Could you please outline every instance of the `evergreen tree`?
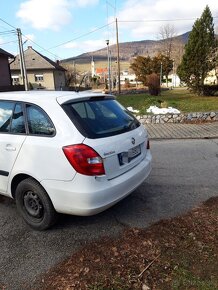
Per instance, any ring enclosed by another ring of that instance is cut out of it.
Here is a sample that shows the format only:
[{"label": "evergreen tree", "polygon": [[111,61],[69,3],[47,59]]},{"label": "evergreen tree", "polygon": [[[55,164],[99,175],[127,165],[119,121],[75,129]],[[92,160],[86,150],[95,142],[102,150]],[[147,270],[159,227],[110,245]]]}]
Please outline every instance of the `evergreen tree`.
[{"label": "evergreen tree", "polygon": [[204,81],[209,71],[215,68],[216,65],[215,52],[217,45],[215,37],[213,19],[211,12],[207,5],[200,18],[201,19],[197,19],[194,24],[189,36],[188,42],[185,47],[185,52],[181,63],[178,68],[177,72],[181,80],[185,82],[190,89],[196,93],[203,94],[203,89]]},{"label": "evergreen tree", "polygon": [[152,59],[148,56],[149,57],[137,56],[132,63],[130,67],[135,73],[137,77],[138,81],[141,81],[145,86],[147,83],[147,75],[151,74],[152,72]]},{"label": "evergreen tree", "polygon": [[172,70],[173,66],[173,61],[169,59],[170,58],[162,54],[158,54],[160,55],[155,56],[152,58],[148,56],[147,57],[139,56],[136,57],[130,67],[134,71],[136,75],[138,80],[143,82],[144,86],[148,84],[147,77],[153,73],[160,75],[161,65],[162,67],[162,76],[165,76],[167,80],[170,71]]}]

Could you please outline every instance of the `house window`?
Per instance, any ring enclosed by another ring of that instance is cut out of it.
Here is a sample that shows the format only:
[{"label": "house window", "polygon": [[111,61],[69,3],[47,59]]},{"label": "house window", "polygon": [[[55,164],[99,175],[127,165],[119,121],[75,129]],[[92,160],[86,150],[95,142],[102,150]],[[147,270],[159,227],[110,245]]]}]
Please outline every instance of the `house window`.
[{"label": "house window", "polygon": [[39,82],[44,81],[44,79],[43,74],[36,74],[35,77],[35,82]]},{"label": "house window", "polygon": [[19,83],[19,76],[18,75],[14,75],[13,77],[12,75],[12,84],[14,85],[18,85]]}]

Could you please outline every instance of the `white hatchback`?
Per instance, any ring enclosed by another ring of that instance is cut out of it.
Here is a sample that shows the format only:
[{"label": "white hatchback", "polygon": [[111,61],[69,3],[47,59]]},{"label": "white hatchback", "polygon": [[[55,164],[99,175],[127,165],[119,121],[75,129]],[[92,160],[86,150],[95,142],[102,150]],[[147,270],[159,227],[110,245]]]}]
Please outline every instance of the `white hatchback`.
[{"label": "white hatchback", "polygon": [[147,132],[137,119],[128,111],[116,101],[115,96],[88,92],[78,93],[74,92],[34,91],[27,92],[0,93],[0,193],[15,199],[18,210],[26,222],[33,228],[39,230],[46,229],[56,222],[57,213],[61,213],[86,216],[96,214],[108,208],[131,193],[144,181],[151,171],[151,156]]}]

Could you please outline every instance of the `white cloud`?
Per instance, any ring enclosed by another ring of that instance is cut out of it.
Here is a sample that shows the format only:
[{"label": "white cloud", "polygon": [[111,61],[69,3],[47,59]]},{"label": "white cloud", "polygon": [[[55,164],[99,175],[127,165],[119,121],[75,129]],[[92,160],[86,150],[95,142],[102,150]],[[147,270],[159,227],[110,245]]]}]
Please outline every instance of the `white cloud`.
[{"label": "white cloud", "polygon": [[98,4],[99,0],[77,0],[75,1],[77,6],[84,7],[92,5],[94,5]]},{"label": "white cloud", "polygon": [[85,50],[87,51],[91,51],[95,50],[100,49],[106,46],[105,42],[106,41],[101,39],[99,40],[87,40],[83,42],[84,47],[85,45]]},{"label": "white cloud", "polygon": [[29,24],[33,27],[37,29],[44,29],[59,30],[61,26],[65,25],[69,23],[71,19],[71,14],[69,11],[69,1],[65,0],[29,0],[20,4],[20,8],[16,15],[21,18],[23,22]]},{"label": "white cloud", "polygon": [[35,39],[35,35],[31,34],[25,34],[24,39],[25,40],[26,39],[27,40],[34,41]]},{"label": "white cloud", "polygon": [[[217,3],[213,0],[185,0],[181,1],[169,0],[143,0],[139,1],[133,0],[127,0],[124,4],[117,16],[118,17],[120,33],[122,37],[125,37],[126,30],[128,30],[128,36],[135,39],[155,39],[161,27],[167,23],[172,24],[175,28],[178,35],[192,29],[195,19],[200,17],[207,4],[210,8],[213,16],[218,16],[218,8]],[[164,20],[162,21],[151,21],[153,20]],[[174,21],[163,21],[165,20],[176,20]],[[122,22],[122,20],[123,20],[128,22]],[[113,19],[111,16],[111,22]],[[182,19],[184,20],[177,20]]]},{"label": "white cloud", "polygon": [[73,8],[78,7],[82,8],[86,8],[87,6],[94,5],[98,4],[99,0],[28,0],[21,3],[18,11],[15,15],[19,18],[25,23],[30,24],[34,28],[39,29],[48,29],[56,31],[60,29],[63,26],[71,22]]},{"label": "white cloud", "polygon": [[79,43],[75,42],[70,42],[66,43],[64,46],[63,44],[63,48],[71,49],[74,48],[78,48],[79,47]]},{"label": "white cloud", "polygon": [[70,42],[64,45],[63,47],[67,49],[78,49],[82,52],[80,53],[91,51],[97,50],[105,47],[106,45],[105,41],[101,39],[97,40],[88,40],[77,42]]}]

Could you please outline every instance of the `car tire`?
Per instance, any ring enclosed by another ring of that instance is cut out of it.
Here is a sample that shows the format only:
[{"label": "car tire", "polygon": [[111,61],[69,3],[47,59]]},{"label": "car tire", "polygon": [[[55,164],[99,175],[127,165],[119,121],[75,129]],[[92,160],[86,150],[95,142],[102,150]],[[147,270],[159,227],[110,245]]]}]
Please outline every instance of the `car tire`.
[{"label": "car tire", "polygon": [[15,195],[16,205],[19,212],[28,225],[30,225],[33,229],[38,230],[45,230],[52,226],[56,222],[57,218],[57,214],[49,197],[45,190],[37,181],[32,178],[27,178],[19,183],[16,189]]}]

